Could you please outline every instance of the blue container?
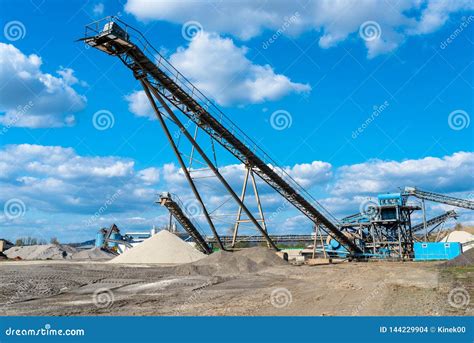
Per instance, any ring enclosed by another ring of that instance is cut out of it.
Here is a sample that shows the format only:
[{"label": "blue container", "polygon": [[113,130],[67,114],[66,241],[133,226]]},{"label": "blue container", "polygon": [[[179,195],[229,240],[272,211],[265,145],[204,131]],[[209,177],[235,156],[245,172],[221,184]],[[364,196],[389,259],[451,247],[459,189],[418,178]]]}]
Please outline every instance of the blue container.
[{"label": "blue container", "polygon": [[442,260],[449,260],[459,256],[462,252],[461,244],[457,242],[436,243],[428,242],[418,242],[414,244],[414,260],[417,261]]},{"label": "blue container", "polygon": [[103,232],[99,231],[96,236],[95,245],[97,247],[102,247],[104,242],[104,236]]},{"label": "blue container", "polygon": [[[121,233],[113,232],[110,237],[110,239],[115,240],[121,240],[122,238],[123,237],[119,234]],[[117,247],[118,245],[117,243],[113,242],[109,242],[109,247]]]},{"label": "blue container", "polygon": [[402,206],[403,204],[403,199],[401,194],[399,193],[389,193],[385,194],[379,194],[378,197],[379,205],[382,206],[392,205],[398,206]]}]

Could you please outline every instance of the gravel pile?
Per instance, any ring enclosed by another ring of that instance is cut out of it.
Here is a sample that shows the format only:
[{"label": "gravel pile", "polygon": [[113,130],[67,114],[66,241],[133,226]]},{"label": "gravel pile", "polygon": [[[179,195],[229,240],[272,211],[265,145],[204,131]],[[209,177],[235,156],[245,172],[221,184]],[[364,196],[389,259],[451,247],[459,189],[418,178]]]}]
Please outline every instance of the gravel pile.
[{"label": "gravel pile", "polygon": [[469,249],[469,250],[453,259],[448,261],[443,264],[443,266],[447,267],[464,266],[472,266],[474,263],[474,249]]},{"label": "gravel pile", "polygon": [[202,260],[189,264],[180,266],[176,268],[176,273],[183,275],[190,275],[194,274],[205,275],[237,275],[245,273],[252,273],[261,271],[270,267],[277,266],[287,265],[289,264],[276,255],[274,251],[263,247],[253,247],[234,252],[220,251],[212,254]]},{"label": "gravel pile", "polygon": [[110,252],[105,251],[98,247],[94,247],[94,248],[79,251],[79,252],[73,254],[72,257],[73,260],[109,260],[117,256],[117,255]]},{"label": "gravel pile", "polygon": [[4,254],[10,259],[35,260],[54,260],[71,259],[73,254],[77,253],[77,249],[67,245],[49,244],[45,245],[16,246],[15,246],[5,251]]},{"label": "gravel pile", "polygon": [[180,264],[198,261],[206,256],[191,245],[170,232],[163,230],[134,247],[125,251],[124,253],[114,258],[110,263],[143,264]]}]

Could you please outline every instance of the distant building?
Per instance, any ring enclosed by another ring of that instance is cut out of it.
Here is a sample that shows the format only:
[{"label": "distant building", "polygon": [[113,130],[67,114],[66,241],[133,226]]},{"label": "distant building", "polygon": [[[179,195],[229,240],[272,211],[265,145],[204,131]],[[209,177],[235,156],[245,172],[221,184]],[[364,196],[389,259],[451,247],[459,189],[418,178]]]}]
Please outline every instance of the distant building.
[{"label": "distant building", "polygon": [[1,253],[5,251],[14,246],[14,244],[9,241],[4,239],[0,239],[0,253]]}]

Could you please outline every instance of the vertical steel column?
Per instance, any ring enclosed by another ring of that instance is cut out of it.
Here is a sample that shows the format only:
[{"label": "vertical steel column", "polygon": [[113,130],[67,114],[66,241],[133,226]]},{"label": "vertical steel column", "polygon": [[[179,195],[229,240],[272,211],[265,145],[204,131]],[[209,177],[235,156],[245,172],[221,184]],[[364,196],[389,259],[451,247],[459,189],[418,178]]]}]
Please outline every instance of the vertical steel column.
[{"label": "vertical steel column", "polygon": [[[240,223],[242,211],[242,207],[240,206],[239,206],[237,214],[236,221],[234,226],[234,230],[233,234],[231,247],[233,248],[235,247],[238,230]],[[246,166],[246,169],[244,181],[242,188],[241,196],[240,198],[243,203],[245,199],[245,198],[248,180],[249,175],[250,171],[250,168]]]},{"label": "vertical steel column", "polygon": [[209,167],[221,182],[229,193],[234,199],[242,208],[250,220],[252,222],[265,238],[272,248],[278,251],[278,248],[268,235],[267,233],[260,225],[249,210],[230,186],[201,148],[170,108],[156,89],[152,87],[149,83],[147,79],[141,79],[140,81],[146,85],[147,89],[149,88],[155,97],[160,103],[166,111],[173,121],[180,129],[181,131],[195,148],[196,150],[201,156]]},{"label": "vertical steel column", "polygon": [[170,143],[182,169],[189,184],[196,198],[200,204],[203,210],[203,212],[216,240],[217,243],[220,249],[225,250],[223,245],[212,221],[209,214],[199,193],[194,183],[178,149],[166,124],[150,92],[148,82],[141,78],[139,80],[154,111]]}]

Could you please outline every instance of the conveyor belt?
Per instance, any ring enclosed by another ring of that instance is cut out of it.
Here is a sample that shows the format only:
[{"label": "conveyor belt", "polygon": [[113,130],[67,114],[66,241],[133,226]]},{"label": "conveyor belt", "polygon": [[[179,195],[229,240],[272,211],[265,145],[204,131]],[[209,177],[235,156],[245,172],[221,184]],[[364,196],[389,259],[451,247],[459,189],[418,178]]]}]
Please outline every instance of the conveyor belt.
[{"label": "conveyor belt", "polygon": [[181,202],[175,196],[171,196],[170,193],[165,193],[160,196],[159,201],[161,205],[166,207],[173,216],[193,239],[198,246],[201,251],[207,254],[212,253],[212,249],[208,245],[196,226],[184,212],[182,208]]},{"label": "conveyor belt", "polygon": [[[362,253],[361,249],[352,241],[342,234],[337,225],[337,220],[333,217],[292,178],[281,168],[230,120],[220,110],[153,48],[142,34],[121,21],[117,19],[108,19],[120,22],[123,27],[116,30],[102,31],[103,24],[94,23],[86,27],[86,36],[83,40],[88,44],[111,55],[118,56],[134,73],[137,78],[145,77],[155,88],[159,93],[242,162],[247,165],[268,184],[311,220],[319,225],[324,225],[331,236],[342,244],[352,253]],[[125,36],[120,31],[127,31]],[[147,56],[144,51],[148,52]]]}]

